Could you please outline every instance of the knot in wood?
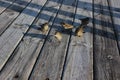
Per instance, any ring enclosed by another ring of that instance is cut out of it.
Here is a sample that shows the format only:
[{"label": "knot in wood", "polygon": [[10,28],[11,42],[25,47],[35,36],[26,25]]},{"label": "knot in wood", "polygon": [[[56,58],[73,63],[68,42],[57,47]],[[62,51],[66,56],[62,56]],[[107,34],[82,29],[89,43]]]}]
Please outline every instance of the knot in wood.
[{"label": "knot in wood", "polygon": [[17,74],[13,77],[15,78],[19,78],[19,75]]},{"label": "knot in wood", "polygon": [[111,59],[112,61],[113,57],[112,55],[108,55],[107,57],[110,61]]},{"label": "knot in wood", "polygon": [[48,78],[44,79],[47,80],[51,80]]}]

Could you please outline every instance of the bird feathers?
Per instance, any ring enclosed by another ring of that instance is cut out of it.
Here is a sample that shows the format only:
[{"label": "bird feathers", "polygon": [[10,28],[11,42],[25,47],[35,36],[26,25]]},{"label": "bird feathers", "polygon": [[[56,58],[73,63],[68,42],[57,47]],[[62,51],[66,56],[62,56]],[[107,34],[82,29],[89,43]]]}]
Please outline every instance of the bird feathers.
[{"label": "bird feathers", "polygon": [[72,29],[73,27],[74,26],[64,22],[61,22],[61,24],[64,28],[65,29]]},{"label": "bird feathers", "polygon": [[81,21],[82,26],[83,25],[87,25],[89,22],[89,18],[88,17],[86,18],[80,19]]},{"label": "bird feathers", "polygon": [[79,37],[83,36],[84,29],[83,26],[81,26],[77,28],[75,32],[75,35]]},{"label": "bird feathers", "polygon": [[62,34],[59,32],[55,32],[55,35],[54,35],[56,39],[58,39],[60,42],[62,39]]},{"label": "bird feathers", "polygon": [[41,31],[43,32],[47,32],[49,28],[49,24],[47,22],[41,25]]}]

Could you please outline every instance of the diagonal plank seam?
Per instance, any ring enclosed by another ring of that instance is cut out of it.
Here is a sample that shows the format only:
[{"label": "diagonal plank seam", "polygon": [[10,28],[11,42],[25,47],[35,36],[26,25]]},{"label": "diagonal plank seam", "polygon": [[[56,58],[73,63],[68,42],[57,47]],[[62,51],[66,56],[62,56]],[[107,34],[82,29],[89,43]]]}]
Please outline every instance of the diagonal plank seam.
[{"label": "diagonal plank seam", "polygon": [[0,15],[4,12],[6,11],[4,10],[6,10],[13,5],[16,0],[14,0],[10,5],[6,7],[6,9],[3,10],[0,14]]},{"label": "diagonal plank seam", "polygon": [[[15,48],[12,52],[13,53],[19,45],[25,35],[29,30],[31,26],[34,22],[34,20],[35,22],[37,18],[41,12],[43,8],[47,2],[49,0],[47,0],[43,6],[42,7],[40,11],[38,13],[36,18],[35,16],[35,18],[30,26],[26,32],[22,37]],[[10,57],[14,55],[15,54],[11,54],[7,60],[6,59],[5,63],[0,70],[0,73],[2,71],[6,63],[9,61]],[[31,0],[31,1],[25,8],[33,1]],[[23,9],[23,11],[24,11],[24,10]],[[21,11],[21,13],[22,13],[22,12]]]},{"label": "diagonal plank seam", "polygon": [[[31,76],[33,71],[34,71],[35,65],[36,65],[40,55],[41,55],[41,53],[47,40],[48,36],[49,35],[52,28],[52,26],[54,23],[57,16],[59,12],[61,7],[64,0],[62,0],[61,3],[61,4],[58,11],[57,12],[55,17],[50,28],[50,30],[49,30],[47,35],[44,41],[40,51],[37,58],[35,63],[34,64],[33,68],[30,74],[28,79],[30,79]],[[48,22],[52,19],[50,17],[50,20]]]},{"label": "diagonal plank seam", "polygon": [[[62,73],[61,78],[61,80],[63,80],[64,72],[67,60],[68,53],[69,51],[69,47],[71,46],[69,46],[71,42],[72,32],[71,30],[70,34],[67,46],[65,53],[66,53],[65,57],[65,61],[64,61]],[[80,0],[75,0],[76,4],[75,9],[75,13],[76,13],[77,11],[78,1]],[[77,14],[75,14],[74,15],[74,16],[72,24],[73,25],[75,21],[75,16]]]},{"label": "diagonal plank seam", "polygon": [[119,41],[116,30],[115,29],[113,17],[112,10],[110,6],[111,6],[111,2],[108,0],[107,1],[110,14],[110,16],[112,23],[113,28],[116,40],[119,52],[119,56],[120,54],[120,50]]},{"label": "diagonal plank seam", "polygon": [[[0,37],[10,26],[19,16],[22,12],[23,11],[25,11],[23,10],[27,8],[26,7],[33,1],[31,0],[23,9],[17,16],[5,29],[6,30],[4,30],[0,32]],[[11,4],[10,8],[12,6]],[[2,12],[2,14],[3,14],[3,13]]]}]

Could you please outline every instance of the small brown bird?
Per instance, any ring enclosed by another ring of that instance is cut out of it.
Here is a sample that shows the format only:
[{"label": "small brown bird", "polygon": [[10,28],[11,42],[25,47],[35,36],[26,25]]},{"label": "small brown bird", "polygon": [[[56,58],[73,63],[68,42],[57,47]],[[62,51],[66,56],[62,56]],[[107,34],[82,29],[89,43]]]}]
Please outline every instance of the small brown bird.
[{"label": "small brown bird", "polygon": [[84,26],[82,25],[78,27],[75,32],[75,35],[79,37],[83,36],[84,30]]},{"label": "small brown bird", "polygon": [[86,18],[80,19],[82,23],[80,24],[84,25],[87,25],[89,22],[89,18],[88,17]]},{"label": "small brown bird", "polygon": [[55,32],[55,35],[54,35],[56,39],[58,39],[60,42],[62,39],[62,34],[59,32]]},{"label": "small brown bird", "polygon": [[73,27],[73,26],[67,23],[63,22],[61,22],[61,25],[66,29],[72,29]]},{"label": "small brown bird", "polygon": [[49,26],[48,22],[47,22],[41,25],[41,31],[45,32],[46,34],[47,30],[48,32]]}]

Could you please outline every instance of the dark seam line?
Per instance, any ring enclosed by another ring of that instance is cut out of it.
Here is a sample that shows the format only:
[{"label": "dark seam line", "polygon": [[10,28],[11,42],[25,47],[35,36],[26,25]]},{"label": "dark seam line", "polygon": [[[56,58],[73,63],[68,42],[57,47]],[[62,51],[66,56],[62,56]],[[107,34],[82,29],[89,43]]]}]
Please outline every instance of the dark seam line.
[{"label": "dark seam line", "polygon": [[[17,45],[16,48],[12,52],[9,58],[8,59],[5,63],[2,69],[0,70],[0,74],[4,68],[6,66],[7,62],[9,62],[9,59],[15,54],[14,52],[15,52],[15,51],[18,47],[22,41],[22,39],[24,38],[25,34],[23,36]],[[34,21],[35,21],[38,15],[36,17],[34,20],[31,25],[34,23]],[[30,26],[29,29],[26,31],[26,34],[29,30],[31,26]],[[39,14],[44,6],[41,8],[40,12],[38,13]],[[31,2],[28,5],[31,4]],[[47,2],[47,1],[46,1]],[[27,7],[27,6],[26,6]],[[13,53],[14,53],[14,54]]]},{"label": "dark seam line", "polygon": [[8,24],[10,25],[7,25],[7,26],[4,30],[0,32],[0,36],[12,25],[10,24],[14,24],[12,23],[20,16],[18,15],[22,15],[20,14],[27,8],[25,7],[29,7],[28,6],[31,2],[32,0],[21,10],[23,11],[19,12],[17,16],[16,15],[16,19],[15,17],[13,21]]},{"label": "dark seam line", "polygon": [[15,0],[10,4],[8,5],[10,6],[7,6],[5,10],[4,10],[0,13],[0,15],[4,12],[6,12],[4,11],[6,10],[13,5],[16,1],[17,0]]},{"label": "dark seam line", "polygon": [[[69,51],[70,43],[71,43],[72,31],[71,31],[68,42],[66,49],[66,50],[65,54],[66,53],[65,57],[65,61],[64,61],[62,73],[61,78],[61,80],[63,80],[65,68],[66,67],[67,59]],[[75,2],[76,5],[75,10],[74,14],[75,12],[73,20],[72,19],[73,22],[72,23],[73,25],[75,21],[75,17],[77,12],[78,2],[78,0],[76,0],[76,4]]]},{"label": "dark seam line", "polygon": [[[58,12],[59,12],[63,2],[63,0],[62,1],[58,11],[57,12],[52,24],[51,27],[46,37],[41,49],[39,53],[35,63],[34,64],[33,68],[29,76],[28,80],[30,80],[32,74],[34,70],[36,63],[37,65],[37,61],[38,61],[42,51],[44,47],[47,40],[49,34],[52,28],[52,25],[53,25],[56,18],[58,14]],[[46,3],[47,3],[47,2],[46,1]],[[50,17],[50,19],[51,19],[51,18]]]},{"label": "dark seam line", "polygon": [[[111,6],[111,2],[108,2],[111,0],[107,0],[109,10],[110,16],[111,19],[114,32],[117,44],[118,52],[119,50],[119,56],[120,54],[120,49],[118,36],[120,35],[117,36],[117,33],[115,28],[114,21],[113,16],[114,18],[111,7],[109,6]],[[114,12],[114,11],[113,10],[113,12]]]},{"label": "dark seam line", "polygon": [[92,12],[93,18],[93,80],[96,80],[96,67],[95,56],[96,58],[95,54],[96,54],[94,49],[95,47],[94,38],[95,40],[95,17],[94,10],[95,12],[94,8],[95,8],[94,4],[95,4],[94,0],[92,0],[93,4],[92,7],[93,5],[93,14]]}]

